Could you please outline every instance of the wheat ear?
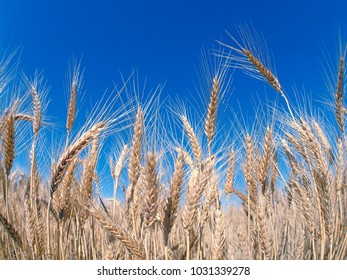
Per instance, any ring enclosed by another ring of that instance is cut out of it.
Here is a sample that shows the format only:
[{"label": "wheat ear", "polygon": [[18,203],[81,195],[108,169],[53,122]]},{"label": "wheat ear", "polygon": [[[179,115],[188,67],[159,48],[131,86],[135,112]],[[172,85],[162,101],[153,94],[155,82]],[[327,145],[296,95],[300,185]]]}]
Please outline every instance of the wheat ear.
[{"label": "wheat ear", "polygon": [[221,210],[216,210],[215,215],[215,242],[213,250],[213,257],[211,257],[215,260],[224,260],[227,252],[226,251],[226,245],[225,230],[225,226],[222,213]]},{"label": "wheat ear", "polygon": [[77,140],[73,144],[68,147],[66,151],[59,159],[53,171],[53,175],[52,176],[50,185],[52,186],[50,191],[52,195],[61,182],[64,175],[66,169],[70,163],[79,153],[89,142],[89,141],[95,137],[105,128],[106,124],[105,122],[99,122],[86,132]]},{"label": "wheat ear", "polygon": [[153,228],[156,216],[158,204],[158,193],[157,180],[156,161],[155,156],[153,152],[148,152],[146,156],[147,164],[145,170],[145,178],[146,182],[145,187],[146,194],[145,199],[145,207],[144,220],[147,230]]},{"label": "wheat ear", "polygon": [[330,143],[322,129],[314,119],[312,122],[312,126],[318,137],[327,155],[328,159],[331,164],[333,164],[335,160]]},{"label": "wheat ear", "polygon": [[109,218],[97,211],[93,210],[89,210],[90,213],[102,227],[117,238],[127,249],[132,255],[141,260],[145,260],[145,253],[143,247],[135,240],[131,237],[117,225]]},{"label": "wheat ear", "polygon": [[[164,219],[163,223],[164,227],[164,243],[167,248],[168,238],[173,226],[176,219],[179,204],[182,193],[181,189],[184,175],[184,156],[182,150],[179,150],[178,156],[175,164],[175,168],[170,184],[170,194],[166,202],[164,210]],[[167,251],[166,253],[166,260],[167,258]]]},{"label": "wheat ear", "polygon": [[141,108],[139,108],[137,112],[136,117],[134,128],[134,132],[129,160],[128,174],[131,184],[130,195],[130,199],[132,199],[133,192],[133,188],[134,188],[138,180],[140,175],[141,161],[141,144],[143,132],[143,112]]},{"label": "wheat ear", "polygon": [[36,201],[37,197],[38,179],[38,170],[36,162],[36,153],[35,151],[38,133],[41,127],[42,123],[42,108],[37,89],[35,84],[31,84],[31,93],[33,100],[34,113],[32,125],[33,125],[34,137],[32,144],[30,153],[31,165],[31,174],[30,178],[31,182],[30,195],[32,201]]},{"label": "wheat ear", "polygon": [[252,63],[262,76],[266,78],[270,85],[279,93],[283,96],[284,94],[281,86],[278,80],[273,73],[262,64],[249,50],[245,49],[242,49],[243,52],[251,63]]},{"label": "wheat ear", "polygon": [[6,123],[5,131],[4,146],[5,155],[4,157],[6,173],[8,177],[10,173],[12,168],[15,155],[15,135],[14,118],[12,114],[7,118]]},{"label": "wheat ear", "polygon": [[33,124],[34,134],[36,135],[38,132],[41,126],[42,122],[42,108],[41,104],[37,91],[36,87],[33,85],[31,85],[31,92],[33,100],[34,114],[34,120]]},{"label": "wheat ear", "polygon": [[264,145],[264,153],[263,158],[261,163],[260,174],[260,179],[262,194],[265,195],[267,183],[268,176],[268,172],[270,160],[272,149],[272,133],[271,128],[267,127]]},{"label": "wheat ear", "polygon": [[23,246],[22,240],[21,240],[20,236],[17,231],[9,221],[0,213],[0,222],[6,230],[10,236],[21,249]]},{"label": "wheat ear", "polygon": [[234,150],[232,150],[229,156],[229,161],[228,168],[225,185],[224,186],[224,191],[226,196],[229,197],[232,192],[233,192],[234,180],[235,162],[235,154]]},{"label": "wheat ear", "polygon": [[344,119],[343,98],[343,93],[344,87],[343,89],[344,75],[344,66],[345,60],[344,56],[341,56],[339,61],[339,65],[337,82],[335,100],[335,107],[336,117],[338,124],[339,128],[343,133],[344,131]]},{"label": "wheat ear", "polygon": [[183,115],[182,117],[182,121],[185,129],[188,135],[189,140],[192,147],[195,159],[197,163],[200,163],[201,161],[202,152],[196,135],[188,120],[186,116]]},{"label": "wheat ear", "polygon": [[295,119],[290,106],[289,102],[276,76],[257,59],[250,51],[246,49],[242,49],[242,51],[248,59],[263,77],[267,78],[266,79],[273,88],[283,97],[285,101],[290,114],[294,121]]},{"label": "wheat ear", "polygon": [[70,99],[69,103],[67,120],[66,124],[66,128],[68,132],[68,134],[70,133],[74,123],[76,112],[76,104],[77,86],[77,82],[74,78],[71,85],[70,95]]},{"label": "wheat ear", "polygon": [[266,222],[265,217],[265,208],[263,205],[260,207],[258,207],[257,219],[259,226],[259,236],[261,248],[264,258],[269,260],[272,259],[271,249],[272,247],[270,235],[269,231],[268,231]]},{"label": "wheat ear", "polygon": [[256,180],[254,174],[254,163],[253,154],[252,141],[250,135],[246,134],[246,163],[244,169],[245,177],[248,188],[248,194],[251,201],[255,206],[257,205],[258,195],[258,188]]},{"label": "wheat ear", "polygon": [[[82,199],[85,207],[89,207],[92,197],[93,183],[93,179],[95,172],[95,168],[97,163],[99,146],[99,139],[97,134],[92,140],[90,153],[88,159],[85,160],[83,177],[82,181],[83,183],[81,193]],[[88,215],[87,214],[80,218],[82,219],[81,220],[82,224],[86,219]]]},{"label": "wheat ear", "polygon": [[[132,225],[135,236],[136,233],[135,208],[134,202],[134,198],[135,188],[140,176],[141,166],[141,160],[142,156],[141,149],[142,139],[144,127],[143,118],[143,111],[139,106],[136,116],[134,128],[134,132],[130,154],[129,159],[128,173],[130,184],[127,190],[126,195],[126,203],[128,214],[131,214]],[[131,209],[131,213],[129,213],[130,207]]]},{"label": "wheat ear", "polygon": [[210,145],[215,133],[215,128],[217,109],[218,103],[219,83],[218,77],[217,76],[213,79],[213,83],[210,97],[210,101],[208,107],[208,111],[205,123],[205,134],[208,140],[209,144]]},{"label": "wheat ear", "polygon": [[125,144],[120,154],[115,166],[114,167],[112,163],[111,165],[111,169],[112,177],[114,180],[113,200],[113,217],[115,217],[115,210],[116,206],[117,192],[119,184],[119,179],[126,157],[128,153],[128,146],[126,145]]},{"label": "wheat ear", "polygon": [[31,115],[21,114],[19,113],[14,116],[15,121],[19,120],[21,121],[34,122],[34,117],[30,116]]},{"label": "wheat ear", "polygon": [[189,167],[192,168],[194,167],[194,163],[193,160],[189,154],[185,151],[181,149],[178,148],[175,150],[180,151],[183,153],[183,157],[186,164],[188,164]]}]

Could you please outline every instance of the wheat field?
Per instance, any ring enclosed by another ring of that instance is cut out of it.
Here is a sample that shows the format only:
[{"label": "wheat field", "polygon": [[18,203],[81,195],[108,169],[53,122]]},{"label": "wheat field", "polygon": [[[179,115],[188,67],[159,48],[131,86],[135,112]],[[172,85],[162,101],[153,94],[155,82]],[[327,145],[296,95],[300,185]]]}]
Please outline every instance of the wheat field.
[{"label": "wheat field", "polygon": [[[156,120],[157,102],[147,104],[124,102],[112,112],[123,90],[115,98],[97,106],[81,128],[76,127],[75,122],[82,76],[80,66],[74,66],[69,84],[70,98],[66,114],[63,144],[58,148],[42,147],[45,131],[50,124],[45,120],[46,94],[39,77],[24,80],[15,70],[19,67],[12,56],[2,58],[0,68],[1,126],[0,131],[1,150],[0,165],[0,259],[40,259],[77,260],[116,259],[200,260],[207,259],[294,260],[347,259],[347,145],[345,127],[347,108],[343,101],[346,83],[345,52],[341,52],[331,92],[331,107],[336,118],[317,118],[308,111],[294,109],[276,75],[253,49],[233,39],[232,44],[221,43],[222,49],[218,54],[221,62],[208,80],[209,101],[203,115],[191,116],[183,110],[167,115],[175,119],[179,131],[168,137],[151,137],[149,131],[164,129],[170,126],[164,122],[154,125],[147,120]],[[276,92],[285,105],[284,112],[271,112],[283,116],[279,121],[263,124],[248,133],[246,127],[233,141],[233,145],[220,145],[225,134],[216,129],[219,105],[228,85],[230,72],[226,70],[233,67],[264,81]],[[99,178],[97,165],[106,165],[113,184],[113,198],[102,197],[98,192],[104,181]],[[126,119],[122,129],[130,135],[129,139],[114,140],[111,135],[119,133],[115,127],[122,124],[122,116]],[[103,149],[111,141],[117,153],[104,156]],[[13,95],[15,85],[24,90],[22,95]],[[27,154],[28,161],[16,159],[22,151]]]}]

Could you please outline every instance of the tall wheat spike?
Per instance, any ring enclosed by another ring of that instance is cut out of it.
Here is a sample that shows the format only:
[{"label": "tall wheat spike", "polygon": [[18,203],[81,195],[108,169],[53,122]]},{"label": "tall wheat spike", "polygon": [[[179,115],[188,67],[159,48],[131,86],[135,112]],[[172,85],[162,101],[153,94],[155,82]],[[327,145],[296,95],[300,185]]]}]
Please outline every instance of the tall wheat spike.
[{"label": "tall wheat spike", "polygon": [[208,111],[207,116],[205,122],[205,133],[210,145],[215,133],[215,127],[217,111],[218,102],[219,84],[218,76],[214,76],[213,83],[210,97],[210,101],[208,107]]},{"label": "tall wheat spike", "polygon": [[138,110],[136,116],[134,128],[134,133],[131,148],[129,159],[128,175],[131,183],[129,192],[129,197],[131,201],[132,199],[133,193],[135,185],[136,185],[140,175],[141,163],[141,156],[142,158],[141,149],[141,145],[144,127],[143,126],[143,112],[141,108],[138,108]]},{"label": "tall wheat spike", "polygon": [[336,117],[338,124],[339,128],[343,133],[344,131],[344,115],[343,102],[344,84],[343,86],[344,81],[345,65],[345,60],[344,56],[341,56],[339,62],[339,66],[338,73],[336,90],[335,101],[335,107]]},{"label": "tall wheat spike", "polygon": [[10,173],[12,168],[15,155],[15,134],[14,117],[12,114],[7,118],[6,122],[5,131],[4,145],[5,169],[8,177]]},{"label": "tall wheat spike", "polygon": [[145,204],[144,221],[146,226],[150,231],[154,225],[157,212],[158,202],[158,186],[156,166],[156,161],[155,156],[153,152],[148,152],[146,156],[147,164],[145,170],[145,178],[146,182],[145,189]]},{"label": "tall wheat spike", "polygon": [[69,135],[70,133],[72,128],[75,120],[76,114],[76,102],[77,92],[77,88],[79,81],[79,67],[78,67],[73,70],[73,75],[71,84],[70,95],[70,99],[68,109],[67,119],[66,124],[66,128],[68,132]]}]

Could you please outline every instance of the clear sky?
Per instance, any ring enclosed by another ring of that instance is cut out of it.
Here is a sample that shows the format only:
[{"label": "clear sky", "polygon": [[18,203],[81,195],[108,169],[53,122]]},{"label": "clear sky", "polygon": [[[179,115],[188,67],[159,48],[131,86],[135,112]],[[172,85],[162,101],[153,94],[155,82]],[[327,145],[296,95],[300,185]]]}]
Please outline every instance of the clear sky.
[{"label": "clear sky", "polygon": [[140,76],[146,77],[153,86],[159,83],[167,82],[164,94],[184,94],[195,78],[195,70],[199,65],[198,58],[202,47],[211,48],[215,39],[226,38],[225,30],[234,31],[234,25],[246,22],[252,22],[254,27],[263,34],[274,57],[278,75],[289,87],[294,82],[300,85],[304,82],[307,89],[314,88],[315,80],[320,79],[321,72],[319,59],[323,42],[335,51],[337,47],[335,41],[338,26],[345,31],[347,20],[347,2],[342,0],[308,0],[304,1],[290,0],[235,1],[231,0],[197,1],[182,0],[174,1],[154,1],[114,0],[84,1],[62,0],[58,1],[30,0],[0,0],[0,40],[1,46],[23,47],[22,66],[29,75],[36,69],[43,70],[52,90],[51,97],[54,101],[60,102],[59,95],[66,72],[68,62],[72,56],[83,57],[82,66],[86,67],[85,78],[85,88],[90,94],[97,95],[112,85],[112,81],[119,81],[119,72],[128,73],[134,68],[138,68]]},{"label": "clear sky", "polygon": [[[103,94],[106,88],[112,88],[114,82],[118,84],[120,71],[128,76],[133,68],[138,69],[140,77],[147,78],[149,88],[166,81],[163,96],[178,96],[183,99],[189,91],[194,92],[193,82],[196,81],[196,70],[199,66],[199,56],[202,48],[212,48],[218,38],[230,42],[224,30],[234,33],[236,24],[252,22],[253,26],[264,35],[267,45],[273,56],[279,78],[290,96],[293,85],[300,89],[304,87],[306,92],[311,93],[317,99],[325,94],[322,60],[322,53],[332,52],[331,57],[336,57],[338,49],[338,29],[341,29],[342,38],[347,38],[347,2],[342,0],[285,0],[239,1],[229,0],[199,1],[179,0],[175,1],[105,0],[94,1],[52,0],[0,0],[0,47],[22,47],[21,66],[25,73],[32,75],[35,69],[44,70],[44,76],[51,89],[48,95],[51,102],[47,113],[64,126],[66,116],[67,98],[64,86],[68,63],[72,57],[83,57],[82,65],[85,69],[84,84],[87,100],[94,102]],[[254,92],[273,91],[260,82],[255,82],[250,78],[233,81],[233,98],[229,101],[236,105],[238,101],[244,111],[251,110],[249,100]],[[256,88],[249,88],[254,84]],[[266,97],[271,100],[271,95]]]}]

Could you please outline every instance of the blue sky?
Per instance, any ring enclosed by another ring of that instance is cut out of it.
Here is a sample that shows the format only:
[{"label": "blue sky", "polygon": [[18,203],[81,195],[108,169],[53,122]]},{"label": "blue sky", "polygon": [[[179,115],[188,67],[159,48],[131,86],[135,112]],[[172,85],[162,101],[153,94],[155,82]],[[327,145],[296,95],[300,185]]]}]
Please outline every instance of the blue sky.
[{"label": "blue sky", "polygon": [[[235,32],[235,25],[242,23],[252,23],[256,30],[262,33],[273,56],[279,78],[291,98],[292,87],[303,88],[316,99],[326,95],[322,61],[322,54],[329,52],[334,59],[338,50],[338,29],[342,30],[342,38],[346,38],[347,16],[347,2],[340,0],[321,1],[317,0],[297,1],[290,0],[236,1],[219,0],[211,1],[142,1],[126,0],[114,1],[108,0],[90,1],[0,0],[0,48],[22,48],[21,67],[27,75],[32,75],[36,69],[43,70],[44,76],[50,86],[48,97],[51,101],[47,113],[64,127],[66,115],[67,99],[64,83],[66,76],[68,63],[72,57],[83,58],[82,63],[87,104],[96,102],[107,88],[112,88],[114,83],[119,83],[121,71],[126,77],[134,68],[138,69],[140,78],[147,78],[149,89],[161,83],[166,83],[162,96],[178,97],[184,100],[189,92],[194,92],[193,84],[196,79],[196,70],[199,66],[199,56],[203,47],[210,48],[216,45],[215,40],[221,40],[230,43],[225,31]],[[271,100],[273,91],[263,83],[235,74],[232,97],[229,101],[231,105],[239,103],[242,110],[252,115],[252,108],[249,100]],[[268,91],[267,98],[261,94]]]},{"label": "blue sky", "polygon": [[199,65],[199,54],[202,47],[212,47],[214,40],[224,37],[228,41],[224,30],[234,31],[234,25],[245,22],[252,22],[255,28],[263,33],[269,47],[275,58],[276,67],[282,82],[290,86],[294,80],[299,85],[304,83],[308,89],[313,88],[316,80],[320,78],[321,72],[319,59],[323,42],[336,51],[336,43],[330,43],[338,37],[333,34],[339,26],[343,29],[347,22],[347,5],[345,1],[286,1],[220,1],[145,1],[123,0],[78,1],[0,0],[0,46],[21,46],[23,50],[21,64],[26,73],[31,74],[36,69],[42,70],[52,89],[51,96],[53,100],[59,102],[58,96],[61,91],[68,63],[72,56],[83,57],[82,66],[86,67],[85,78],[85,88],[90,94],[97,95],[112,85],[112,80],[119,81],[119,72],[128,73],[134,68],[138,68],[141,77],[146,77],[154,85],[167,81],[164,93],[183,95],[187,89],[192,88],[192,82],[195,78],[195,70]]}]

